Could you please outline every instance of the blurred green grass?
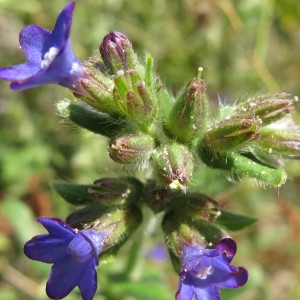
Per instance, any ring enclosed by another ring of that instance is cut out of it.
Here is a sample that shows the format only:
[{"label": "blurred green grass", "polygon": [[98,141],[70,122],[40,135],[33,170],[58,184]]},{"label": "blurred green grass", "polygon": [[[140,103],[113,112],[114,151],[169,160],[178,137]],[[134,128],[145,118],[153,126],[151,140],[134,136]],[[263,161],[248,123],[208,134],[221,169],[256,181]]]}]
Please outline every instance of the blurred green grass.
[{"label": "blurred green grass", "polygon": [[[169,90],[175,93],[192,77],[196,76],[198,66],[204,67],[203,75],[208,83],[208,92],[212,101],[229,103],[241,97],[284,90],[294,95],[300,95],[300,34],[300,10],[297,0],[234,1],[226,0],[157,0],[151,1],[125,0],[77,1],[71,38],[74,51],[81,61],[92,55],[98,55],[98,48],[103,37],[111,30],[120,30],[130,38],[138,54],[142,57],[149,51],[156,60],[158,72]],[[80,183],[89,183],[102,175],[114,175],[115,165],[108,160],[105,139],[79,130],[60,119],[55,108],[55,102],[69,95],[62,87],[47,86],[17,93],[9,90],[7,82],[0,82],[0,300],[35,299],[47,299],[44,289],[49,271],[49,266],[27,260],[22,251],[24,241],[43,230],[33,221],[37,215],[64,217],[73,209],[50,190],[49,181],[64,180]],[[274,299],[287,300],[300,298],[300,213],[299,196],[300,170],[298,161],[292,161],[287,164],[290,176],[285,186],[278,190],[261,187],[251,182],[234,185],[215,196],[227,209],[259,218],[259,222],[250,228],[235,234],[239,247],[235,262],[248,268],[250,272],[249,283],[241,289],[222,292],[225,299]],[[168,263],[161,264],[146,260],[141,271],[141,280],[131,283],[112,276],[119,271],[118,266],[126,263],[121,252],[117,264],[99,266],[100,284],[98,299],[133,299],[131,295],[138,295],[135,299],[173,299],[177,283],[177,277]],[[59,0],[46,1],[28,0],[16,3],[9,0],[0,0],[0,66],[21,63],[24,59],[19,49],[18,38],[19,31],[26,25],[33,23],[51,29],[59,12],[67,1]],[[67,299],[79,299],[78,293],[74,292]],[[153,298],[152,290],[162,297]],[[299,114],[295,112],[295,119],[299,121]],[[154,235],[151,240],[156,241],[158,237]]]}]

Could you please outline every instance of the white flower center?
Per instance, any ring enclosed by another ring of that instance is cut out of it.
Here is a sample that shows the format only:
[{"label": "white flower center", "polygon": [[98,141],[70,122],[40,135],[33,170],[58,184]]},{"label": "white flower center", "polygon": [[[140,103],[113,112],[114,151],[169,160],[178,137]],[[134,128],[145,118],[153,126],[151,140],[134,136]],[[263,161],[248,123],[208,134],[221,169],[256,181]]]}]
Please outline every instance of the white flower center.
[{"label": "white flower center", "polygon": [[214,269],[212,265],[210,265],[206,267],[199,270],[199,272],[198,272],[196,277],[200,279],[206,279],[208,275],[211,275],[214,271]]},{"label": "white flower center", "polygon": [[59,49],[55,47],[51,47],[48,52],[45,53],[44,58],[41,62],[41,69],[45,70],[48,69],[51,64],[56,57],[59,51]]},{"label": "white flower center", "polygon": [[192,271],[192,275],[200,279],[206,279],[209,275],[213,274],[214,270],[213,266],[211,262],[210,258],[203,256],[200,260],[198,264],[194,266],[193,270]]}]

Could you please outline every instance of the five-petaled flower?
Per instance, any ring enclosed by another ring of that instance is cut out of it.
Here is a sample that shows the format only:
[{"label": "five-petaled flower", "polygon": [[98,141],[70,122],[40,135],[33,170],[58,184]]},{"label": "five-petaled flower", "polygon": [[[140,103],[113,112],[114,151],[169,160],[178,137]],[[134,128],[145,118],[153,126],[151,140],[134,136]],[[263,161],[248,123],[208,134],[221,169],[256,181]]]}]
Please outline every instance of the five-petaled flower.
[{"label": "five-petaled flower", "polygon": [[176,296],[176,300],[191,300],[195,295],[195,299],[200,300],[216,300],[220,299],[220,288],[236,288],[245,284],[248,279],[248,273],[246,269],[242,267],[231,266],[230,264],[236,252],[236,243],[231,238],[224,238],[216,245],[215,249],[206,249],[199,245],[187,245],[183,248],[182,259],[182,267],[180,273],[180,279]]},{"label": "five-petaled flower", "polygon": [[96,267],[98,264],[98,254],[101,252],[106,236],[105,232],[97,232],[92,229],[82,231],[74,229],[59,219],[53,218],[38,218],[37,220],[48,230],[49,234],[44,234],[34,237],[24,245],[24,253],[31,259],[53,264],[47,285],[46,290],[48,296],[53,299],[60,299],[66,296],[77,286],[79,287],[83,300],[91,300],[96,292],[97,286],[97,276]]},{"label": "five-petaled flower", "polygon": [[67,88],[79,94],[85,94],[80,81],[87,76],[84,66],[75,56],[72,50],[69,38],[72,21],[73,11],[75,6],[75,2],[69,2],[59,14],[53,31],[47,30],[35,25],[26,26],[20,33],[19,39],[20,45],[27,59],[25,63],[0,69],[0,79],[11,81],[11,89],[16,90],[23,90],[45,84],[58,84]]}]

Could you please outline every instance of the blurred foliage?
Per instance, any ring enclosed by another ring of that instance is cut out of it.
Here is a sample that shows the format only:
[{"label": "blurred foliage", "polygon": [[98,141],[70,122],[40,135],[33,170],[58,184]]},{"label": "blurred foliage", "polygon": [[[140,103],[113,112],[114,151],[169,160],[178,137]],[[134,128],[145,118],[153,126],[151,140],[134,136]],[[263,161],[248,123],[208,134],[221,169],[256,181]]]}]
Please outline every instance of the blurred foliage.
[{"label": "blurred foliage", "polygon": [[[90,56],[98,55],[98,47],[105,34],[112,30],[122,31],[130,38],[138,54],[143,57],[146,51],[150,52],[157,61],[157,71],[174,94],[192,77],[196,76],[198,66],[204,67],[204,76],[208,83],[208,92],[212,101],[229,102],[248,95],[255,95],[269,91],[286,91],[300,96],[300,34],[300,6],[296,0],[244,0],[155,0],[151,1],[125,0],[78,0],[75,12],[71,38],[74,50],[79,59],[83,60]],[[55,102],[69,96],[68,92],[59,86],[47,86],[17,93],[9,90],[7,82],[0,83],[0,300],[31,299],[46,299],[44,288],[50,266],[30,261],[23,255],[23,242],[43,230],[33,221],[36,216],[53,216],[64,218],[72,208],[51,191],[49,182],[57,180],[88,184],[103,175],[108,176],[121,173],[108,158],[105,139],[78,129],[62,120],[55,108]],[[299,164],[296,160],[288,163],[289,179],[285,186],[278,190],[264,188],[252,182],[227,184],[224,180],[224,174],[208,174],[207,178],[202,178],[202,192],[213,196],[228,210],[258,218],[258,222],[249,229],[233,233],[238,242],[238,253],[233,264],[246,266],[250,273],[249,283],[241,289],[223,291],[223,299],[300,299],[300,208],[299,201],[300,171]],[[99,267],[100,287],[96,299],[159,299],[174,299],[178,278],[168,263],[155,262],[150,258],[146,258],[143,264],[138,266],[130,280],[122,275],[122,267],[126,265],[125,254],[128,248],[119,254],[118,264],[106,264]],[[0,66],[22,63],[24,58],[19,48],[18,33],[26,25],[33,23],[45,28],[52,29],[57,15],[67,1],[60,0],[44,1],[32,0],[20,1],[0,0]],[[149,247],[159,240],[159,236],[149,235]],[[79,299],[79,293],[73,292],[68,299]],[[300,116],[295,112],[294,117],[299,122]]]}]

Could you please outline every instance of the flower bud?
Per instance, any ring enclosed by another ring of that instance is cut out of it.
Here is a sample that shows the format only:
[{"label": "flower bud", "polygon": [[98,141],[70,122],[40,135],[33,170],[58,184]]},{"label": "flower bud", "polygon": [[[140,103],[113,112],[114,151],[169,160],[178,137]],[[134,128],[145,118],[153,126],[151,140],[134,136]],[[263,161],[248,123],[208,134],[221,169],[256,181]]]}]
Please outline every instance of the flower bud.
[{"label": "flower bud", "polygon": [[220,152],[213,152],[208,148],[204,146],[201,146],[198,153],[202,161],[207,165],[212,168],[216,168],[226,170],[238,175],[238,177],[243,176],[248,176],[259,180],[263,182],[274,186],[279,187],[285,182],[286,178],[286,174],[283,170],[275,169],[266,166],[259,163],[258,162],[239,153],[231,152],[222,153]]},{"label": "flower bud", "polygon": [[117,137],[112,139],[109,143],[109,154],[110,158],[116,162],[124,164],[141,164],[145,163],[149,160],[155,146],[154,141],[152,137],[148,135],[140,133],[133,133]]},{"label": "flower bud", "polygon": [[[165,124],[165,129],[167,134],[183,143],[188,143],[196,138],[200,138],[205,130],[207,124],[208,112],[208,105],[205,90],[206,89],[204,80],[198,78],[194,78],[188,83],[182,92],[177,99],[169,115]],[[199,72],[203,70],[201,68]]]},{"label": "flower bud", "polygon": [[257,142],[257,147],[261,150],[265,151],[271,155],[280,155],[290,157],[300,157],[300,135],[298,131],[290,131],[274,130],[270,128],[267,128],[262,131],[260,138]]},{"label": "flower bud", "polygon": [[120,108],[118,104],[115,100],[112,93],[109,88],[99,81],[89,79],[87,80],[82,80],[82,84],[87,91],[90,95],[90,97],[85,97],[74,94],[77,97],[90,105],[101,112],[106,113],[110,115],[120,117],[118,116],[124,117],[125,114],[123,112]]},{"label": "flower bud", "polygon": [[133,71],[128,71],[124,73],[123,71],[119,71],[115,78],[115,87],[113,92],[114,98],[119,104],[123,111],[129,119],[141,124],[152,122],[156,111],[156,104],[155,97],[146,86],[144,81],[140,77],[137,72]]},{"label": "flower bud", "polygon": [[138,202],[142,194],[142,183],[136,179],[132,177],[125,178],[103,178],[96,180],[92,186],[87,191],[92,195],[96,202],[102,205],[110,207],[123,207],[135,202],[136,203]]},{"label": "flower bud", "polygon": [[168,145],[162,146],[156,149],[152,156],[154,164],[158,176],[163,182],[168,184],[171,189],[178,189],[185,190],[186,185],[190,182],[193,172],[194,165],[194,161],[193,157],[188,148],[180,144],[175,143]]},{"label": "flower bud", "polygon": [[126,70],[135,69],[137,63],[137,59],[136,55],[133,50],[132,45],[130,41],[123,33],[117,31],[113,31],[104,37],[103,41],[100,46],[100,53],[104,63],[109,70],[111,74],[116,74],[120,70]]},{"label": "flower bud", "polygon": [[224,152],[229,151],[235,149],[239,149],[247,143],[257,138],[258,139],[261,122],[261,120],[252,116],[244,116],[239,117],[231,117],[220,122],[214,125],[211,129],[206,132],[202,142],[201,143],[210,149],[214,152]]},{"label": "flower bud", "polygon": [[297,97],[292,98],[289,94],[285,93],[278,93],[276,94],[271,94],[264,96],[259,97],[255,99],[251,98],[244,103],[238,106],[235,111],[235,115],[239,116],[241,115],[254,116],[260,118],[262,121],[262,125],[264,126],[274,122],[282,118],[288,114],[292,111],[294,102],[298,101]]}]

